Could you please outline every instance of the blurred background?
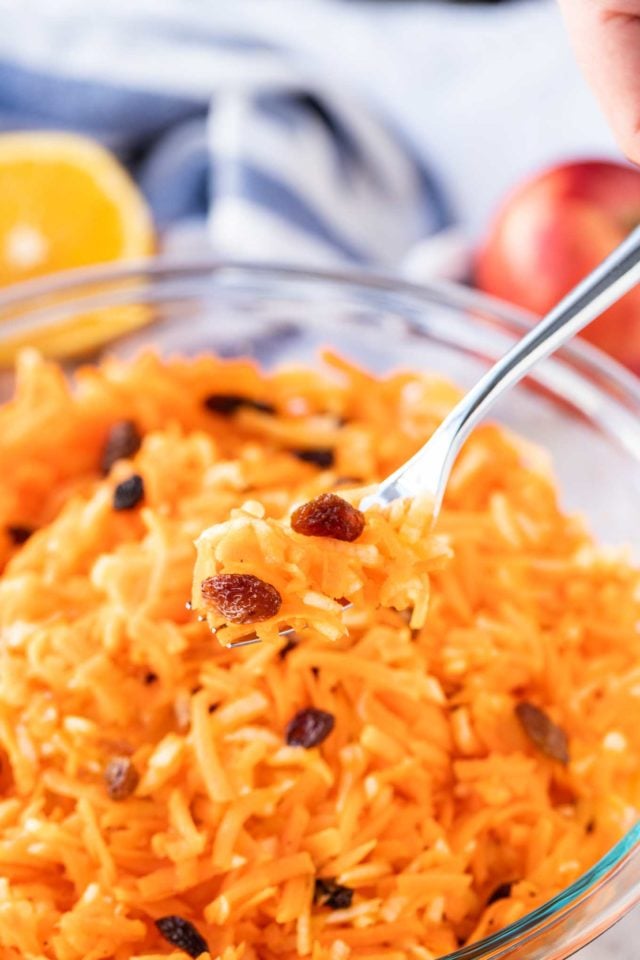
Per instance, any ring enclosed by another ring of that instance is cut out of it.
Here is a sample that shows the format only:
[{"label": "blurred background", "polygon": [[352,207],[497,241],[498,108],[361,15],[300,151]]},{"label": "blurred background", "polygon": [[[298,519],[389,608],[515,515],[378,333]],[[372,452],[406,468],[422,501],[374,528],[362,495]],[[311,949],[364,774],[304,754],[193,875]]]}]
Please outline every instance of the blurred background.
[{"label": "blurred background", "polygon": [[[18,282],[63,268],[149,253],[200,254],[381,270],[420,281],[441,277],[471,283],[537,312],[544,311],[622,237],[640,209],[640,173],[626,165],[575,63],[558,9],[551,0],[455,3],[442,0],[138,0],[0,3],[0,285]],[[597,324],[588,335],[633,367],[639,366],[640,350],[624,327],[624,305],[605,332]],[[138,189],[119,179],[108,157],[85,152],[81,141],[25,132],[70,130],[101,142],[126,166]]]}]

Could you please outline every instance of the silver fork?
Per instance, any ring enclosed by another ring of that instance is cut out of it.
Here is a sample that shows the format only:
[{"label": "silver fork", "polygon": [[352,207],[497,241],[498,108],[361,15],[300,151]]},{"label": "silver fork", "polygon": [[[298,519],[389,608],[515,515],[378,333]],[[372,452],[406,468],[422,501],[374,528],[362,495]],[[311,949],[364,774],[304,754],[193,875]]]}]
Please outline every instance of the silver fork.
[{"label": "silver fork", "polygon": [[[366,510],[375,505],[386,505],[397,499],[430,493],[434,504],[434,521],[439,513],[451,468],[464,441],[492,404],[507,390],[523,378],[535,364],[552,353],[601,314],[640,282],[640,227],[637,227],[612,253],[567,295],[499,360],[489,369],[469,392],[454,407],[425,444],[417,453],[380,484],[375,492],[362,500],[360,510]],[[259,637],[252,635],[230,644],[234,648],[259,642]],[[292,628],[283,628],[279,633],[284,636],[294,632]]]}]

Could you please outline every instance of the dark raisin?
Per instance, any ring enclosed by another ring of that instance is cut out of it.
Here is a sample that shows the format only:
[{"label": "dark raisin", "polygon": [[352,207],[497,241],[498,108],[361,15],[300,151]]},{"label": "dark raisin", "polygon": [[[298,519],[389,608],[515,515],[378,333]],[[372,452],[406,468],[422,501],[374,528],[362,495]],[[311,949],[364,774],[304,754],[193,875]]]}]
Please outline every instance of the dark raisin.
[{"label": "dark raisin", "polygon": [[300,460],[317,466],[322,469],[329,469],[334,465],[335,459],[334,449],[326,447],[313,448],[295,449],[290,452]]},{"label": "dark raisin", "polygon": [[314,902],[333,909],[346,909],[350,907],[352,902],[354,891],[350,888],[335,882],[335,880],[328,878],[316,878],[314,886]]},{"label": "dark raisin", "polygon": [[318,746],[328,737],[334,728],[335,720],[332,714],[316,708],[305,708],[294,715],[286,727],[285,734],[286,743],[290,746],[300,746],[308,749]]},{"label": "dark raisin", "polygon": [[14,545],[22,545],[27,541],[34,532],[33,528],[20,525],[10,525],[5,529],[8,535]]},{"label": "dark raisin", "polygon": [[135,455],[141,446],[142,438],[135,423],[131,420],[126,419],[118,422],[112,426],[103,449],[101,461],[101,468],[104,475],[108,474],[115,462],[121,459],[127,459]]},{"label": "dark raisin", "polygon": [[227,417],[233,416],[240,409],[245,408],[272,415],[276,413],[276,409],[273,405],[244,396],[231,394],[211,394],[204,399],[204,405],[208,411]]},{"label": "dark raisin", "polygon": [[595,820],[591,819],[585,824],[585,834],[590,835],[594,833],[596,826]]},{"label": "dark raisin", "polygon": [[298,645],[298,641],[290,637],[289,637],[281,648],[278,652],[278,656],[281,661],[283,661],[288,657],[289,653],[293,651]]},{"label": "dark raisin", "polygon": [[125,756],[119,756],[111,759],[107,765],[104,774],[104,779],[108,795],[113,801],[121,801],[126,799],[134,793],[139,783],[139,775],[130,758]]},{"label": "dark raisin", "polygon": [[214,714],[219,707],[219,702],[214,702],[209,704],[207,709],[209,714]]},{"label": "dark raisin", "polygon": [[276,615],[281,607],[282,599],[277,589],[270,584],[251,574],[218,574],[203,581],[201,587],[202,598],[214,607],[228,622],[242,624],[264,621]]},{"label": "dark raisin", "polygon": [[143,681],[144,685],[152,685],[156,683],[158,679],[157,674],[152,671],[148,671],[144,674]]},{"label": "dark raisin", "polygon": [[364,514],[340,497],[332,493],[324,493],[299,507],[292,513],[291,524],[293,530],[306,536],[325,537],[351,542],[357,539],[363,532],[365,525],[365,519]]},{"label": "dark raisin", "polygon": [[511,894],[513,886],[513,882],[503,882],[496,887],[489,896],[487,900],[487,906],[492,904],[497,901],[503,899],[508,898]]},{"label": "dark raisin", "polygon": [[542,709],[527,701],[522,701],[514,707],[516,715],[528,737],[543,754],[566,765],[569,761],[568,739],[564,730],[554,723]]},{"label": "dark raisin", "polygon": [[208,952],[209,948],[207,942],[191,922],[177,915],[168,915],[155,920],[155,924],[162,937],[175,947],[183,951],[192,958],[197,958],[203,953]]},{"label": "dark raisin", "polygon": [[311,666],[310,670],[311,670],[312,675],[317,679],[320,675],[320,668],[316,666]]},{"label": "dark raisin", "polygon": [[121,482],[116,486],[113,497],[113,506],[114,510],[119,511],[129,510],[135,508],[144,497],[144,484],[141,475],[134,474]]}]

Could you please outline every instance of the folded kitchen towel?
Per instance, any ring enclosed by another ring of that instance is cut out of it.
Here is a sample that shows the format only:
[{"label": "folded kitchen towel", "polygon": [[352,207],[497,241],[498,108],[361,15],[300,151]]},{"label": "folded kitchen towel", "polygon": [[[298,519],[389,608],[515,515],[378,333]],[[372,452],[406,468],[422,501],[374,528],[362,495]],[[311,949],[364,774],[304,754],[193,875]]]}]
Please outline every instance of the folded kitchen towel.
[{"label": "folded kitchen towel", "polygon": [[244,29],[214,27],[206,17],[206,7],[167,1],[156,7],[114,1],[110,6],[67,0],[56,6],[56,13],[35,18],[13,5],[3,14],[0,35],[0,129],[67,128],[94,135],[116,151],[129,166],[149,200],[168,249],[201,245],[205,231],[209,245],[218,255],[321,265],[347,263],[392,269],[401,265],[409,253],[451,224],[447,203],[429,169],[386,119],[325,76],[319,77],[294,49],[274,46]]}]

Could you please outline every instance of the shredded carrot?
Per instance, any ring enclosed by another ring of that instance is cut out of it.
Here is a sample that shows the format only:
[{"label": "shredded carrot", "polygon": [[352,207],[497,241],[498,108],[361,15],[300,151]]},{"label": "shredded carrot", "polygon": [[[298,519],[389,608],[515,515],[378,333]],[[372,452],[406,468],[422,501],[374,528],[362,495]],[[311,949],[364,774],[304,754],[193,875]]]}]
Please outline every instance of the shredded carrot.
[{"label": "shredded carrot", "polygon": [[[178,960],[188,954],[162,936],[154,921],[173,916],[189,922],[219,960],[435,960],[508,925],[570,884],[633,824],[640,806],[640,635],[640,576],[624,552],[597,547],[582,521],[562,512],[545,453],[497,426],[478,428],[459,458],[435,530],[424,499],[367,513],[363,529],[352,542],[305,534],[291,526],[294,509],[329,492],[357,507],[364,492],[418,449],[458,397],[457,389],[436,376],[403,372],[379,379],[328,353],[323,369],[288,368],[267,376],[247,361],[161,359],[151,354],[79,370],[69,384],[59,369],[28,351],[19,360],[15,398],[0,408],[0,934],[3,960]],[[258,623],[228,622],[203,601],[202,580],[221,573],[250,574],[279,591],[279,612]],[[130,792],[109,795],[103,775],[114,757],[133,772]],[[233,651],[224,644],[256,629],[265,642]],[[115,487],[135,475],[136,498],[114,501]],[[117,459],[118,438],[137,439]],[[284,625],[296,626],[294,637],[277,636]]]}]

